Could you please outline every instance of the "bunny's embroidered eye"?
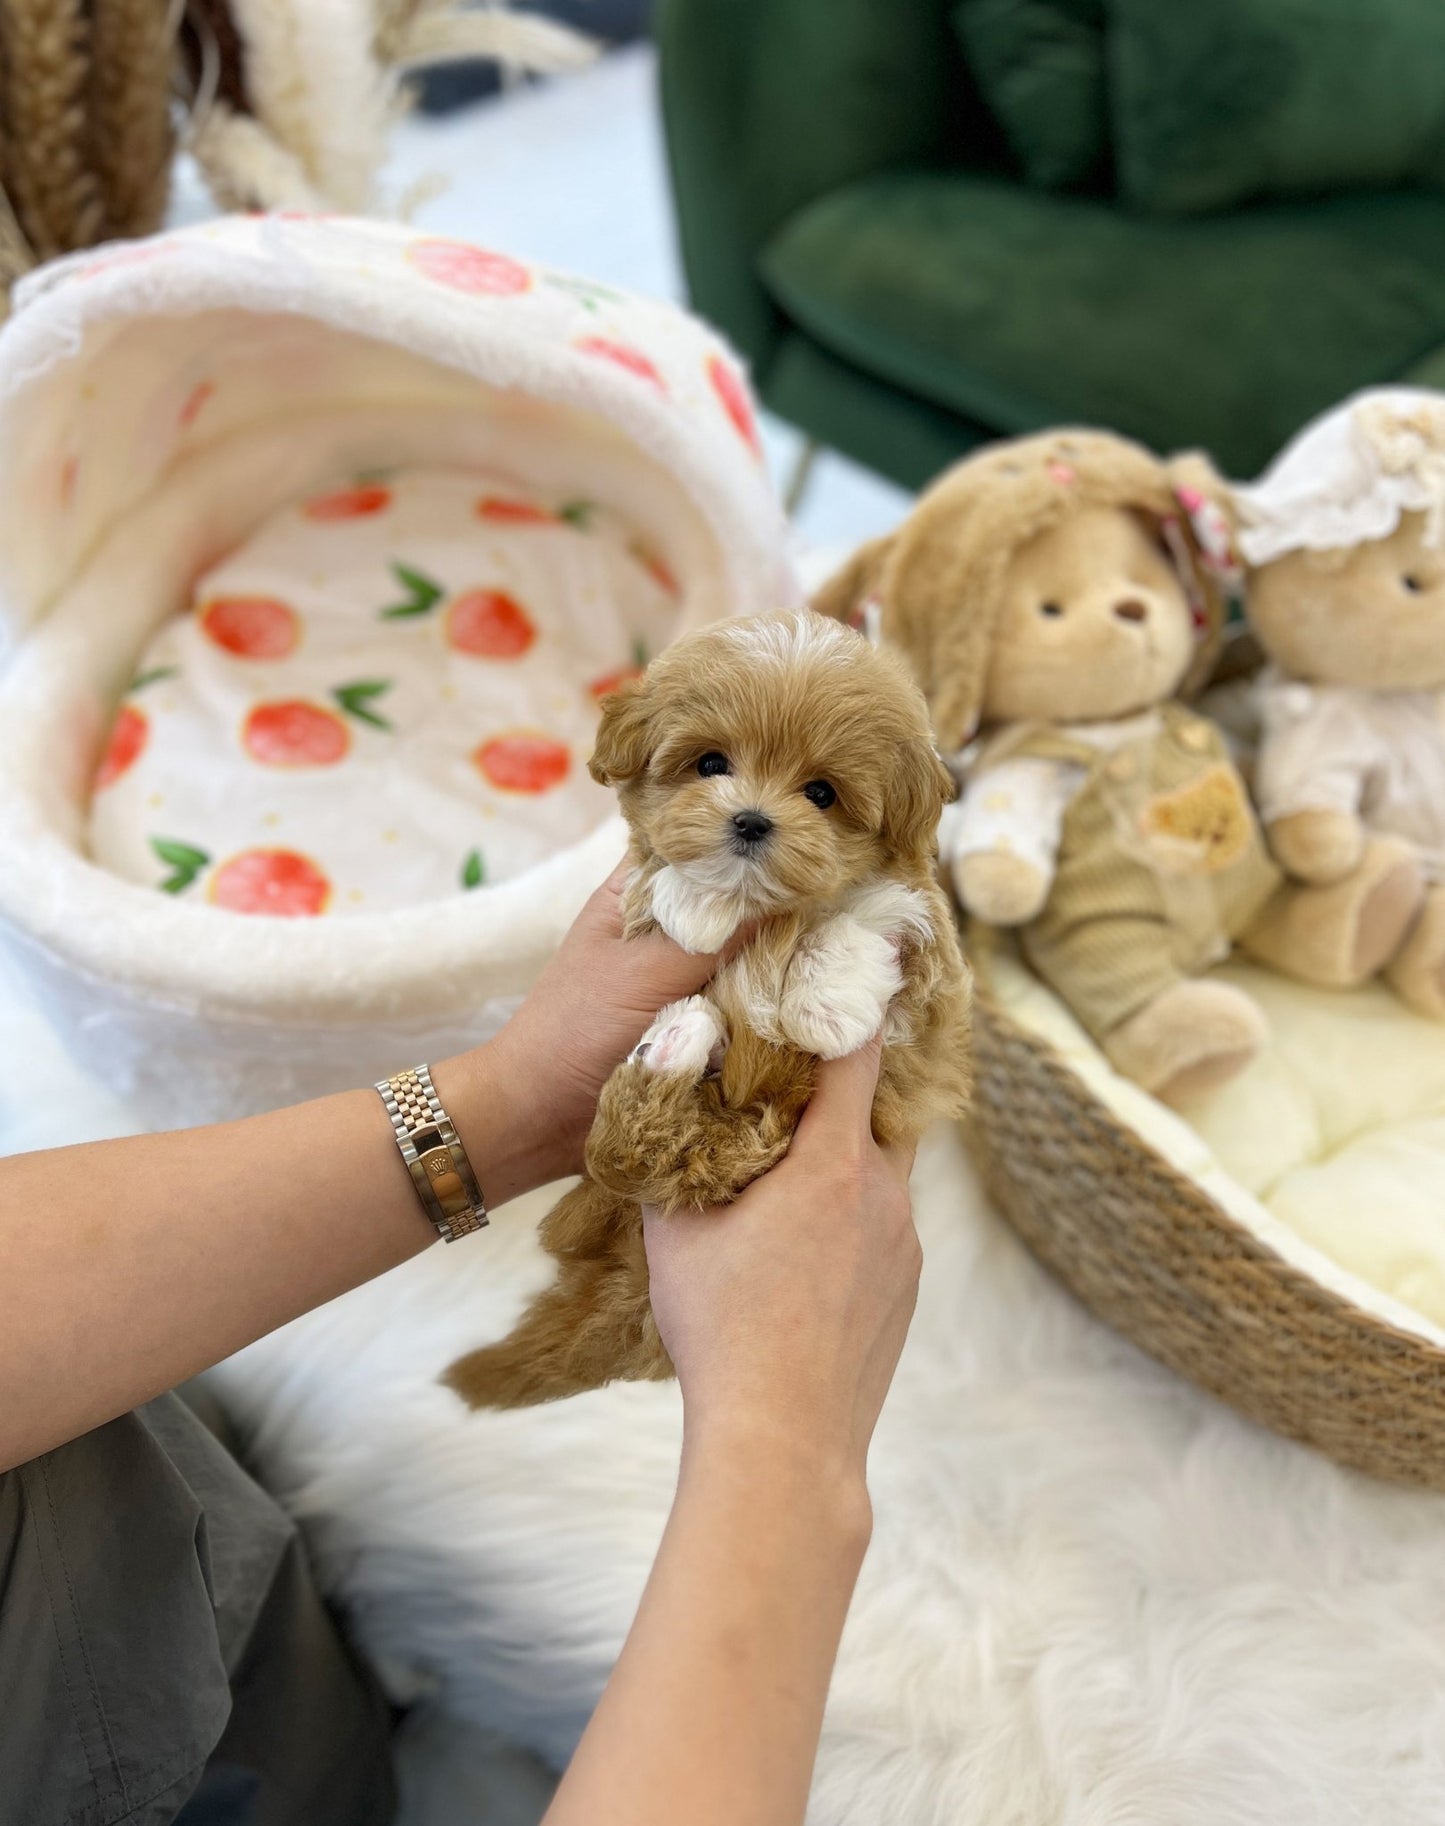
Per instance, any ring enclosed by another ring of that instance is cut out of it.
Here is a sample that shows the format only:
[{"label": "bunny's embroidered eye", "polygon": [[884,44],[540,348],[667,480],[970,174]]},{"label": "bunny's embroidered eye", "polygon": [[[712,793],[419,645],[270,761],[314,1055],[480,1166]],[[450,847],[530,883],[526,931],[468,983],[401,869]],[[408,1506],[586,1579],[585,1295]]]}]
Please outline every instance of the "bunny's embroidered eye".
[{"label": "bunny's embroidered eye", "polygon": [[802,789],[804,796],[820,809],[826,810],[835,803],[837,795],[831,784],[825,780],[816,780],[806,783]]},{"label": "bunny's embroidered eye", "polygon": [[1402,587],[1411,594],[1418,594],[1423,592],[1426,587],[1424,580],[1413,574],[1404,574],[1401,579]]},{"label": "bunny's embroidered eye", "polygon": [[703,777],[727,775],[730,771],[730,765],[727,756],[718,751],[708,751],[699,758],[696,764],[696,772]]},{"label": "bunny's embroidered eye", "polygon": [[1046,601],[1040,605],[1039,613],[1046,618],[1061,618],[1064,612],[1062,606],[1052,601]]}]

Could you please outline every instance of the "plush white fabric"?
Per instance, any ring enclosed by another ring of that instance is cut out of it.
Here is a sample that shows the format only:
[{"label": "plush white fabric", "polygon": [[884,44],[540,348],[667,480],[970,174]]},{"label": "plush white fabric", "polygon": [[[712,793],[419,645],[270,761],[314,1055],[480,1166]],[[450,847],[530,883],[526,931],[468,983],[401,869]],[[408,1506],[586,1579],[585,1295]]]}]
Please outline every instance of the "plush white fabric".
[{"label": "plush white fabric", "polygon": [[1380,985],[1346,993],[1308,988],[1237,960],[1213,973],[1255,998],[1270,1024],[1270,1039],[1261,1057],[1229,1085],[1200,1099],[1183,1120],[1117,1074],[1061,1003],[1020,964],[1004,956],[997,963],[998,987],[1012,1016],[1045,1037],[1098,1094],[1172,1164],[1201,1183],[1231,1215],[1310,1275],[1388,1321],[1445,1346],[1445,1030],[1411,1011]]},{"label": "plush white fabric", "polygon": [[616,512],[574,495],[544,496],[492,471],[407,470],[332,478],[335,485],[281,509],[195,583],[191,610],[166,620],[145,648],[101,761],[91,809],[89,852],[101,867],[143,885],[242,911],[307,916],[349,915],[423,904],[511,879],[580,841],[612,815],[615,799],[587,773],[601,696],[671,639],[681,586]]},{"label": "plush white fabric", "polygon": [[208,1120],[331,1088],[492,1032],[622,848],[615,824],[501,885],[421,907],[331,921],[247,918],[119,881],[82,855],[88,786],[105,731],[153,629],[183,606],[195,579],[275,509],[342,474],[394,464],[500,469],[530,488],[600,502],[634,525],[681,585],[677,626],[797,600],[782,516],[763,469],[745,381],[719,339],[680,311],[466,244],[373,222],[268,217],[229,219],[57,263],[26,280],[0,342],[0,927],[69,1042],[153,1124]]},{"label": "plush white fabric", "polygon": [[[1438,1826],[1445,1769],[1445,1502],[1377,1484],[1258,1431],[1149,1362],[1086,1315],[1029,1257],[981,1196],[955,1136],[939,1130],[920,1151],[914,1199],[926,1253],[920,1307],[871,1457],[876,1527],[833,1683],[809,1816],[812,1826],[1269,1826],[1290,1819],[1322,1826]],[[307,1522],[327,1586],[341,1595],[400,1693],[436,1685],[441,1702],[561,1760],[571,1748],[624,1636],[673,1492],[681,1420],[674,1386],[622,1386],[535,1411],[468,1415],[435,1377],[460,1350],[503,1333],[550,1269],[531,1236],[545,1196],[503,1212],[483,1238],[438,1249],[256,1346],[216,1374],[247,1420],[265,1473]]]}]

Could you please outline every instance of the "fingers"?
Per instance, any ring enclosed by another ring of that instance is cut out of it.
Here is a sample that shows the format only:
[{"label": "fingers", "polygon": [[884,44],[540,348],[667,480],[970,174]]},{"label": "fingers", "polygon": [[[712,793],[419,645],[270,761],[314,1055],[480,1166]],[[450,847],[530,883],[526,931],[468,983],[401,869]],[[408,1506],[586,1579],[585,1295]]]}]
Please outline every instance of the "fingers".
[{"label": "fingers", "polygon": [[[719,953],[689,953],[659,930],[628,941],[615,966],[636,989],[627,996],[629,1001],[639,1000],[652,1011],[669,1001],[700,988],[715,974],[720,963],[734,954],[747,934],[739,931]],[[608,938],[622,940],[621,898],[635,867],[630,858],[624,857],[588,903]]]},{"label": "fingers", "polygon": [[911,1177],[917,1148],[916,1142],[892,1144],[882,1150],[885,1158],[902,1183],[906,1185]]},{"label": "fingers", "polygon": [[819,1062],[813,1094],[798,1127],[798,1140],[809,1146],[820,1138],[863,1133],[871,1136],[871,1114],[881,1063],[882,1043],[881,1032],[856,1051],[835,1060]]}]

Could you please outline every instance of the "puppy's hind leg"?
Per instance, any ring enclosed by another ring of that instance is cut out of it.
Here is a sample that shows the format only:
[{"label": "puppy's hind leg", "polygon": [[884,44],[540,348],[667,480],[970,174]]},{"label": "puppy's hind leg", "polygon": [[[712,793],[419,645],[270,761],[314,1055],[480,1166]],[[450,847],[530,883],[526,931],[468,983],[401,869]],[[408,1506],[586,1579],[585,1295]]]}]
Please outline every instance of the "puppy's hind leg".
[{"label": "puppy's hind leg", "polygon": [[615,1194],[668,1210],[725,1203],[782,1156],[791,1132],[774,1108],[755,1111],[732,1109],[723,1100],[716,1072],[727,1050],[722,1020],[707,998],[696,996],[663,1010],[628,1060],[615,1069],[604,1086],[587,1146],[587,1167],[592,1178]]}]

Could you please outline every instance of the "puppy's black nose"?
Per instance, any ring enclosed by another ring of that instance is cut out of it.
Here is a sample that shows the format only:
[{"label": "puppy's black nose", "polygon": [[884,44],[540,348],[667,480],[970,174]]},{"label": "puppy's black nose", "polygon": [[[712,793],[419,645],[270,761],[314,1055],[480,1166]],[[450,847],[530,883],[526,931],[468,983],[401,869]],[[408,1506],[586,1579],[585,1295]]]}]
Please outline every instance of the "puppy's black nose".
[{"label": "puppy's black nose", "polygon": [[769,835],[773,828],[773,821],[759,810],[749,809],[737,812],[733,817],[732,823],[740,839],[745,843],[751,845],[759,843]]}]

